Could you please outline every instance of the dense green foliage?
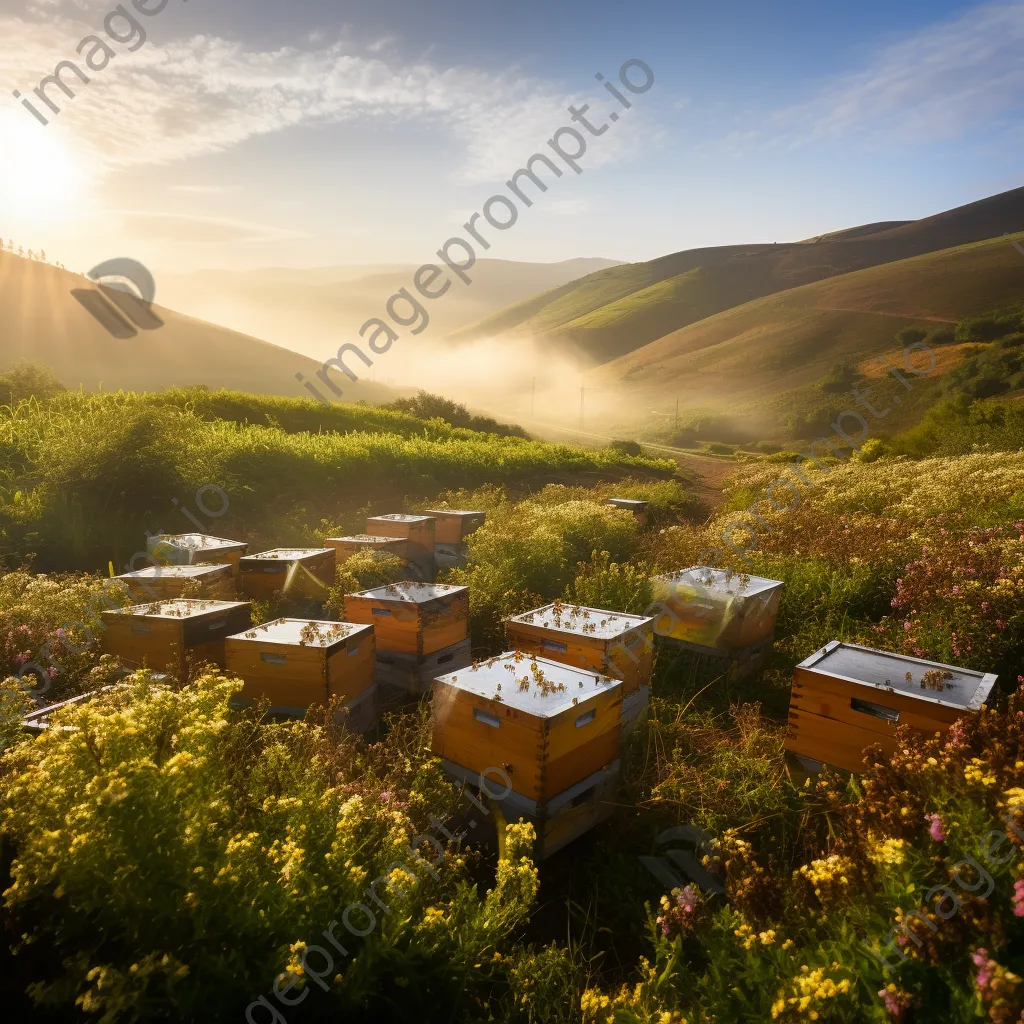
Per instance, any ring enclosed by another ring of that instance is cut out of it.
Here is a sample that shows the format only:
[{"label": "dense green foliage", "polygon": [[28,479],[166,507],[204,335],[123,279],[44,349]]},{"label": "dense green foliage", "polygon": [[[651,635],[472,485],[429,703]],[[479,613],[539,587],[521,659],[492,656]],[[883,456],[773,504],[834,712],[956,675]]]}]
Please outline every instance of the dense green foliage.
[{"label": "dense green foliage", "polygon": [[243,422],[240,409],[231,420],[211,418],[219,404],[236,405],[231,393],[210,394],[203,416],[195,410],[194,391],[154,396],[125,393],[90,396],[74,394],[0,411],[0,556],[11,565],[34,553],[42,569],[98,569],[111,561],[119,570],[145,545],[145,533],[194,531],[185,509],[212,533],[230,536],[236,532],[265,547],[313,542],[316,527],[327,517],[356,526],[372,504],[388,512],[414,494],[429,498],[446,487],[489,483],[526,483],[593,473],[616,477],[632,471],[655,476],[670,476],[672,464],[606,450],[595,451],[453,428],[441,422],[426,423],[392,412],[349,407],[336,414],[350,425],[347,431],[293,432],[305,415],[321,415],[316,403],[287,400],[252,401],[253,410],[265,404],[293,414],[289,431],[277,425]]},{"label": "dense green foliage", "polygon": [[[309,433],[205,418],[177,407],[113,396],[57,399],[8,419],[4,456],[11,478],[3,523],[31,524],[54,560],[70,549],[53,496],[64,491],[112,516],[216,480],[244,510],[233,523],[249,538],[257,521],[274,543],[335,533],[351,521],[302,475],[348,493],[354,526],[378,484],[399,487],[430,469],[433,505],[487,510],[488,520],[469,540],[469,564],[445,577],[470,586],[472,639],[478,655],[502,649],[502,618],[556,597],[634,613],[648,608],[652,574],[695,564],[711,546],[722,549],[721,563],[785,582],[773,656],[758,676],[738,683],[692,655],[657,649],[651,712],[623,752],[624,778],[612,821],[535,869],[525,829],[508,830],[501,853],[470,853],[438,829],[458,813],[458,796],[430,754],[426,719],[418,708],[393,715],[367,744],[337,730],[317,711],[305,723],[277,724],[228,708],[238,684],[210,674],[174,690],[139,675],[59,716],[60,729],[20,742],[15,723],[24,703],[14,682],[0,688],[0,788],[10,873],[3,902],[9,1002],[40,1019],[124,1021],[238,1019],[262,995],[289,1020],[493,1021],[497,1024],[698,1024],[785,1021],[1013,1024],[1024,1010],[1024,811],[1024,659],[1024,453],[987,451],[916,461],[868,448],[856,459],[795,467],[788,452],[742,465],[712,517],[677,479],[554,483],[520,494],[519,480],[583,471],[662,473],[655,463],[425,425],[428,435]],[[936,739],[905,731],[895,758],[870,753],[858,779],[828,773],[810,781],[783,751],[792,667],[833,638],[999,673],[1003,683],[986,711]],[[16,573],[0,584],[0,639],[8,673],[74,646],[51,681],[58,696],[116,678],[85,632],[58,636],[72,616],[93,627],[102,599],[99,578]],[[679,847],[702,859],[724,894],[689,886],[671,894],[637,859]],[[323,931],[355,902],[377,909],[366,889],[377,880],[378,926],[360,939],[343,932],[349,958],[325,971]],[[343,592],[396,579],[394,559],[359,556],[342,563],[327,607],[337,613]],[[604,503],[613,495],[650,501],[651,525]],[[292,993],[304,1003],[287,1009],[271,992],[276,977],[302,971]],[[795,487],[790,511],[773,510],[763,496],[780,479]],[[408,866],[411,845],[437,873]]]},{"label": "dense green foliage", "polygon": [[[520,426],[503,424],[490,417],[485,417],[471,414],[465,405],[444,397],[420,390],[415,397],[398,399],[381,407],[391,409],[425,420],[440,419],[452,426],[505,436],[529,437]],[[643,454],[638,451],[627,454]]]}]

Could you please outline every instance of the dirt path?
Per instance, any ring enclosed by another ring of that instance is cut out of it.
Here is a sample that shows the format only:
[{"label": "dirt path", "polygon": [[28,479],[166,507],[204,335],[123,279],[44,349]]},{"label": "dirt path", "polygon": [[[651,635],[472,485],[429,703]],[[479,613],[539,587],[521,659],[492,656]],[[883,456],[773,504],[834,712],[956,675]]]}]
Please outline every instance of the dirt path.
[{"label": "dirt path", "polygon": [[[695,478],[694,493],[711,508],[716,508],[724,502],[723,485],[725,480],[736,472],[738,465],[730,459],[699,455],[674,447],[640,441],[642,447],[658,455],[666,456],[674,460],[681,470]],[[541,421],[527,419],[519,421],[536,436],[551,441],[570,439],[579,444],[584,444],[588,441],[597,446],[602,446],[616,439],[609,436],[557,426]]]}]

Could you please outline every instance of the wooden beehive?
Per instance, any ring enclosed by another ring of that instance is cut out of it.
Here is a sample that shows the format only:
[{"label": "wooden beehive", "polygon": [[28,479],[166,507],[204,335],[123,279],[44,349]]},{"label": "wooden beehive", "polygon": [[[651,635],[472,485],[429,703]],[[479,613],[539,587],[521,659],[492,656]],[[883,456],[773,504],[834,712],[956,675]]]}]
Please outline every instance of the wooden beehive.
[{"label": "wooden beehive", "polygon": [[344,602],[346,620],[375,626],[378,650],[419,655],[428,655],[468,639],[469,592],[467,587],[406,581],[347,595]]},{"label": "wooden beehive", "polygon": [[642,527],[648,525],[649,519],[649,504],[647,501],[612,497],[608,499],[605,504],[632,512],[638,524]]},{"label": "wooden beehive", "polygon": [[991,692],[997,676],[849,644],[833,641],[796,667],[793,678],[786,748],[802,757],[852,771],[863,771],[863,750],[878,742],[888,755],[896,750],[895,732],[899,725],[908,725],[925,734],[944,733],[956,719],[979,710]]},{"label": "wooden beehive", "polygon": [[278,595],[301,597],[322,597],[323,589],[334,584],[336,557],[334,548],[280,548],[244,557],[240,561],[240,588],[246,597],[256,600],[266,600]]},{"label": "wooden beehive", "polygon": [[432,517],[436,520],[434,539],[434,543],[449,545],[462,544],[467,537],[481,527],[486,519],[486,513],[478,511],[452,510],[425,510],[424,515]]},{"label": "wooden beehive", "polygon": [[653,619],[645,617],[556,602],[506,621],[508,647],[578,667],[586,668],[622,680],[624,698],[649,683],[653,658]]},{"label": "wooden beehive", "polygon": [[367,520],[367,533],[375,535],[404,539],[407,543],[406,554],[407,563],[413,576],[424,582],[433,581],[436,575],[436,565],[434,557],[435,533],[435,520],[432,516],[417,515],[393,514],[376,517],[372,517]]},{"label": "wooden beehive", "polygon": [[435,541],[435,519],[428,515],[391,514],[367,519],[367,534],[405,539],[408,543],[410,556],[416,548],[426,552],[432,551]]},{"label": "wooden beehive", "polygon": [[783,583],[758,577],[739,574],[716,568],[694,567],[658,577],[652,579],[652,592],[655,603],[662,605],[653,623],[656,634],[712,653],[716,651],[726,653],[745,650],[771,640],[774,633]]},{"label": "wooden beehive", "polygon": [[336,559],[339,563],[352,556],[366,552],[395,556],[405,561],[408,553],[408,541],[404,539],[378,535],[363,534],[345,537],[326,539],[325,545],[334,549],[336,553]]},{"label": "wooden beehive", "polygon": [[246,554],[249,546],[245,543],[197,533],[173,535],[161,535],[149,537],[147,541],[147,551],[155,561],[161,564],[187,565],[192,564],[230,564],[237,576],[240,558]]},{"label": "wooden beehive", "polygon": [[332,697],[342,697],[347,704],[372,687],[375,677],[375,643],[373,627],[346,623],[289,618],[283,618],[234,634],[225,641],[226,670],[244,681],[241,700],[268,697],[275,712],[302,714],[313,704],[327,705]]},{"label": "wooden beehive", "polygon": [[498,767],[510,777],[512,790],[527,799],[544,804],[617,760],[620,740],[621,683],[605,676],[542,658],[531,658],[520,653],[506,653],[496,658],[438,678],[433,685],[433,753],[473,773]]},{"label": "wooden beehive", "polygon": [[118,657],[129,667],[168,671],[184,682],[187,678],[189,657],[194,663],[209,662],[224,667],[224,642],[227,637],[251,626],[251,607],[249,603],[178,598],[101,612],[105,628],[103,639],[104,652]]},{"label": "wooden beehive", "polygon": [[159,565],[115,577],[116,581],[125,585],[134,601],[141,602],[178,598],[188,591],[188,596],[212,599],[230,600],[236,596],[233,566],[225,564]]}]

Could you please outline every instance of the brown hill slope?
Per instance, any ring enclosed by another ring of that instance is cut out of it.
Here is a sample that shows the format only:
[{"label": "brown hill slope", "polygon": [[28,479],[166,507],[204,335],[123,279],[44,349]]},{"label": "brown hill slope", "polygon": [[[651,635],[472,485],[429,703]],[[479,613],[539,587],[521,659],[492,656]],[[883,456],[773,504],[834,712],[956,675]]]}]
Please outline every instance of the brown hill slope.
[{"label": "brown hill slope", "polygon": [[[312,379],[320,364],[287,349],[156,306],[152,309],[165,326],[152,330],[139,330],[135,337],[115,338],[72,296],[72,290],[95,292],[95,285],[80,275],[9,254],[0,254],[0,370],[21,359],[50,366],[67,386],[144,391],[201,384],[255,393],[310,397],[295,376],[298,372]],[[386,401],[396,396],[386,388],[377,384],[361,382],[345,386],[345,401]]]},{"label": "brown hill slope", "polygon": [[[1024,300],[1024,258],[1002,237],[866,269],[752,301],[678,330],[591,372],[594,387],[616,388],[632,396],[634,406],[680,397],[682,408],[704,408],[782,410],[805,406],[822,398],[821,383],[836,364],[860,366],[877,357],[899,366],[901,354],[893,337],[903,327],[918,327],[929,332],[950,327],[955,321]],[[937,350],[944,365],[956,355],[956,345]]]}]

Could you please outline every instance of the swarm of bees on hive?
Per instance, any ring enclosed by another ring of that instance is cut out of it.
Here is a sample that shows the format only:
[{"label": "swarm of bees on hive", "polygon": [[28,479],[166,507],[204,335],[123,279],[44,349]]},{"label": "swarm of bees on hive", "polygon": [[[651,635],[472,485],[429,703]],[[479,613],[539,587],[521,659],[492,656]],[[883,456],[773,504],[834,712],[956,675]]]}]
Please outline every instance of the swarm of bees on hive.
[{"label": "swarm of bees on hive", "polygon": [[[950,684],[945,681],[953,677],[949,671],[938,669],[932,669],[924,673],[920,682],[920,688],[941,692],[947,688],[954,688],[956,684]],[[905,680],[910,683],[914,682],[912,673],[907,672],[905,676]]]}]

